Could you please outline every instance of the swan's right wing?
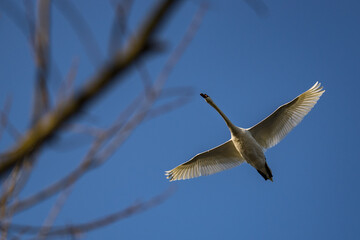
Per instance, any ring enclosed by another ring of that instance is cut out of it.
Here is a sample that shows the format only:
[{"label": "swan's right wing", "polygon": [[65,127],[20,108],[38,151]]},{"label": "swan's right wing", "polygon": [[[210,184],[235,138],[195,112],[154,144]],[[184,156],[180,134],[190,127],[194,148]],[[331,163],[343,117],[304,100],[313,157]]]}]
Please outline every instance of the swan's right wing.
[{"label": "swan's right wing", "polygon": [[280,107],[268,117],[256,125],[249,129],[248,129],[252,135],[261,146],[266,149],[271,147],[275,145],[289,133],[295,126],[301,122],[301,121],[315,105],[324,91],[321,86],[317,81],[314,86],[291,101],[285,104]]},{"label": "swan's right wing", "polygon": [[166,172],[167,178],[171,181],[179,180],[183,180],[216,173],[239,165],[244,161],[240,156],[233,143],[231,139],[223,144],[205,152],[198,154],[190,160],[180,165],[173,169]]}]

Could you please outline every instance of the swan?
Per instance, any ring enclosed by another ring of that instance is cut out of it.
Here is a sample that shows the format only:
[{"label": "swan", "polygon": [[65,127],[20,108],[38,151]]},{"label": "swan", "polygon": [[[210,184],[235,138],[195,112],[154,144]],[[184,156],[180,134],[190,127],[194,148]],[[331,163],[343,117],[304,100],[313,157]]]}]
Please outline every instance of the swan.
[{"label": "swan", "polygon": [[216,173],[239,165],[244,162],[246,162],[255,168],[264,179],[273,181],[273,176],[271,170],[268,165],[264,154],[265,150],[274,146],[282,140],[294,127],[298,125],[314,106],[325,91],[319,82],[316,82],[311,88],[291,101],[279,107],[269,116],[251,128],[246,129],[235,126],[213,101],[207,94],[200,94],[206,101],[211,106],[218,112],[225,121],[231,133],[231,139],[224,143],[210,150],[198,154],[188,161],[178,166],[171,170],[165,172],[165,174],[170,181],[183,180]]}]

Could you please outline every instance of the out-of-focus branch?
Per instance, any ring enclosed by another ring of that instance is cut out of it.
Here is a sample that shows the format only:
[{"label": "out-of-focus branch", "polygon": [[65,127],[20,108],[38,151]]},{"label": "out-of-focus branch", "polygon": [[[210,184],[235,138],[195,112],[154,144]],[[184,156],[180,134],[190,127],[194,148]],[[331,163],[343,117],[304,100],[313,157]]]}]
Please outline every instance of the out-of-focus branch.
[{"label": "out-of-focus branch", "polygon": [[4,10],[0,12],[7,16],[23,34],[26,38],[28,41],[29,37],[29,31],[27,23],[26,25],[27,20],[24,16],[26,15],[22,13],[22,11],[18,5],[17,2],[13,1],[6,1],[2,0],[1,2],[0,0],[0,8]]},{"label": "out-of-focus branch", "polygon": [[61,100],[66,98],[74,93],[73,88],[74,82],[76,78],[79,62],[78,64],[78,59],[75,59],[73,60],[68,73],[64,80],[63,79],[62,84],[59,89],[57,93],[56,102],[60,104]]},{"label": "out-of-focus branch", "polygon": [[[63,226],[54,226],[48,231],[47,236],[52,236],[75,235],[95,230],[103,227],[107,225],[112,224],[122,219],[127,218],[133,215],[147,210],[156,206],[160,204],[168,198],[174,191],[174,187],[170,187],[169,189],[147,201],[136,203],[124,209],[108,215],[95,219],[95,220],[80,224],[69,225]],[[20,232],[30,234],[38,233],[40,229],[44,227],[27,225],[13,224],[8,225],[6,222],[0,222],[0,230],[2,230],[5,226],[9,227],[9,231]]]},{"label": "out-of-focus branch", "polygon": [[65,19],[69,21],[70,25],[74,30],[83,46],[88,57],[94,66],[98,67],[102,56],[100,48],[90,28],[85,20],[82,16],[80,12],[72,2],[67,0],[54,0],[55,5],[60,11],[64,15]]},{"label": "out-of-focus branch", "polygon": [[[190,101],[190,97],[194,95],[193,92],[192,88],[189,88],[185,89],[175,89],[178,90],[177,94],[181,93],[180,97],[174,99],[174,100],[159,106],[152,108],[148,113],[146,117],[148,119],[150,119],[161,115],[165,113],[169,112],[182,106],[186,104]],[[167,90],[163,92],[167,92],[169,90]]]},{"label": "out-of-focus branch", "polygon": [[[150,111],[151,107],[156,100],[160,95],[162,91],[164,84],[172,70],[192,40],[195,34],[198,29],[206,11],[208,6],[207,3],[203,3],[195,14],[185,34],[171,55],[170,55],[163,68],[152,87],[144,90],[151,93],[146,95],[147,99],[146,103],[136,116],[125,126],[123,131],[121,135],[116,136],[114,140],[100,153],[97,161],[101,163],[115,152],[119,145],[125,141],[133,129],[145,119],[147,115]],[[171,110],[171,107],[167,108],[162,108],[164,109]]]},{"label": "out-of-focus branch", "polygon": [[[6,209],[7,203],[11,198],[13,194],[15,191],[16,186],[19,176],[20,171],[20,167],[16,166],[4,183],[2,186],[2,192],[0,200],[0,219],[5,219],[10,220],[12,214],[8,214]],[[1,230],[1,240],[6,239],[7,239],[8,229],[9,224],[5,224],[3,228]]]},{"label": "out-of-focus branch", "polygon": [[[207,7],[207,5],[202,5],[194,17],[182,40],[171,55],[166,63],[162,72],[155,83],[150,87],[150,91],[154,94],[147,95],[142,93],[124,110],[120,116],[110,128],[99,135],[99,130],[95,135],[99,136],[80,165],[65,177],[39,192],[23,200],[15,203],[9,207],[10,211],[14,213],[24,210],[42,201],[73,184],[89,170],[100,165],[113,154],[116,150],[127,138],[135,128],[143,121],[159,115],[171,110],[184,104],[189,100],[188,96],[192,95],[191,89],[187,88],[177,88],[169,89],[164,92],[163,96],[174,98],[174,101],[161,105],[153,109],[151,108],[154,102],[160,95],[165,80],[194,36]],[[133,113],[142,101],[143,103],[137,114],[130,118]],[[101,150],[103,143],[114,136],[113,140],[108,143],[108,145]]]},{"label": "out-of-focus branch", "polygon": [[168,15],[170,11],[180,0],[164,0],[159,3],[133,37],[129,39],[127,45],[124,50],[115,55],[108,64],[99,71],[87,84],[71,97],[57,106],[53,110],[42,117],[39,120],[25,135],[18,145],[9,151],[0,155],[0,175],[4,173],[18,163],[23,161],[25,157],[30,155],[43,146],[45,142],[53,136],[59,129],[63,125],[72,117],[73,117],[92,100],[99,95],[110,85],[118,80],[119,75],[123,74],[145,53],[151,49],[151,45],[152,37],[156,31],[164,21]]},{"label": "out-of-focus branch", "polygon": [[0,141],[2,136],[2,135],[5,130],[16,140],[18,140],[20,137],[21,136],[19,132],[10,121],[8,116],[9,116],[12,100],[11,102],[11,97],[8,97],[5,102],[4,105],[3,110],[0,109]]},{"label": "out-of-focus branch", "polygon": [[[131,103],[121,114],[111,127],[101,133],[98,129],[96,132],[97,137],[86,155],[80,165],[73,170],[68,174],[56,182],[36,193],[20,201],[16,201],[11,205],[6,208],[10,213],[15,214],[25,210],[47,199],[62,190],[67,188],[72,185],[82,177],[87,172],[99,166],[106,161],[113,152],[128,138],[131,133],[145,118],[149,119],[169,111],[175,108],[187,103],[190,91],[187,91],[187,95],[184,96],[183,94],[178,97],[173,92],[172,97],[176,96],[173,101],[160,106],[152,110],[148,105],[148,101],[144,101],[144,94],[142,94]],[[139,105],[141,99],[147,107],[128,119],[128,117],[132,115],[132,111],[139,108],[135,105]],[[100,153],[101,147],[115,135],[118,136],[111,140],[108,144]]]},{"label": "out-of-focus branch", "polygon": [[43,226],[39,231],[37,238],[38,239],[45,239],[51,229],[52,226],[56,218],[60,212],[67,199],[71,192],[72,188],[70,187],[71,188],[66,188],[65,190],[61,192],[57,199],[57,200],[50,211],[47,218],[45,220]]},{"label": "out-of-focus branch", "polygon": [[[14,214],[33,206],[61,191],[71,186],[86,173],[99,166],[109,158],[127,138],[136,127],[143,121],[164,113],[173,109],[187,102],[190,91],[186,88],[180,89],[170,89],[162,94],[165,81],[192,39],[198,27],[206,8],[203,5],[196,14],[183,38],[168,59],[163,69],[154,84],[149,81],[149,87],[147,88],[123,111],[121,115],[110,128],[105,131],[96,130],[94,135],[95,139],[93,144],[81,164],[69,174],[60,180],[30,197],[7,206],[6,212],[6,216]],[[40,227],[15,225],[5,221],[6,217],[0,224],[0,230],[17,234],[31,233],[32,234],[38,234],[37,237],[61,236],[66,235],[73,236],[77,236],[82,233],[96,229],[112,223],[154,206],[161,203],[160,199],[133,205],[122,211],[117,212],[84,224],[77,224],[69,226],[55,227],[51,227],[54,219],[58,212],[57,207],[49,214],[49,218],[44,222],[51,223]],[[173,101],[154,107],[153,106],[158,97],[171,98]],[[57,202],[63,203],[62,199]],[[151,94],[147,94],[148,90]]]},{"label": "out-of-focus branch", "polygon": [[135,98],[120,115],[116,120],[113,125],[108,128],[108,129],[101,132],[98,130],[96,134],[97,137],[90,148],[88,152],[79,166],[74,169],[68,174],[56,182],[36,193],[20,201],[15,202],[10,206],[8,206],[8,211],[15,213],[22,211],[35,205],[54,195],[60,191],[72,185],[79,179],[88,171],[96,167],[91,163],[94,161],[94,157],[105,141],[112,137],[116,133],[121,129],[128,120],[133,113],[137,108],[143,98],[143,94],[141,94],[136,98]]},{"label": "out-of-focus branch", "polygon": [[269,14],[269,10],[267,5],[262,1],[264,0],[244,0],[251,9],[260,17],[265,17]]},{"label": "out-of-focus branch", "polygon": [[120,48],[121,44],[125,38],[125,36],[127,32],[127,20],[133,1],[134,0],[124,0],[119,3],[115,1],[112,1],[113,8],[115,9],[115,14],[111,29],[110,37],[109,38],[108,51],[110,56]]},{"label": "out-of-focus branch", "polygon": [[35,60],[37,68],[37,73],[34,92],[33,114],[32,119],[32,125],[36,123],[45,113],[49,107],[49,98],[47,86],[47,82],[49,70],[50,61],[50,46],[49,48],[50,36],[49,32],[50,30],[50,10],[51,6],[50,4],[50,0],[38,0],[37,5],[37,20],[35,32],[35,52]]}]

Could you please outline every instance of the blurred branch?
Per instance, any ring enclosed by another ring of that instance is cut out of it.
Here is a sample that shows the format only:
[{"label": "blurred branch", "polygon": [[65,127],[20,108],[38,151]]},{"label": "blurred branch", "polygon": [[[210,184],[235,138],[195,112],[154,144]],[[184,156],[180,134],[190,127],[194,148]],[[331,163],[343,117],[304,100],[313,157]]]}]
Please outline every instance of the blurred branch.
[{"label": "blurred branch", "polygon": [[119,50],[122,43],[125,38],[125,37],[127,30],[127,20],[133,1],[134,0],[124,0],[120,2],[122,3],[117,3],[116,1],[112,1],[113,8],[115,9],[115,14],[113,22],[111,29],[108,47],[109,45],[108,51],[110,56],[115,52]]},{"label": "blurred branch", "polygon": [[[150,111],[151,107],[155,101],[160,95],[162,91],[164,84],[172,70],[192,40],[200,25],[208,6],[206,3],[200,4],[199,10],[195,14],[186,32],[180,42],[175,48],[172,54],[170,55],[157,79],[151,88],[145,90],[147,94],[150,89],[150,93],[146,95],[146,102],[143,107],[135,117],[125,126],[123,131],[121,135],[116,136],[114,140],[99,155],[98,161],[101,163],[106,159],[111,156],[121,143],[125,142],[124,141],[135,127],[142,122]],[[163,108],[162,110],[171,110],[174,105],[170,104],[167,108]]]},{"label": "blurred branch", "polygon": [[[174,100],[159,106],[152,108],[148,113],[146,117],[148,119],[156,117],[165,113],[169,112],[182,106],[186,104],[190,101],[190,97],[194,95],[193,94],[192,88],[189,88],[185,89],[179,89],[179,92],[176,92],[181,96],[177,98]],[[184,92],[180,92],[182,90],[186,90]],[[168,92],[166,91],[165,91],[163,92]],[[180,95],[179,93],[180,93],[182,94]]]},{"label": "blurred branch", "polygon": [[22,33],[26,38],[28,41],[29,39],[29,30],[26,23],[27,23],[27,19],[26,18],[24,13],[23,15],[21,8],[16,4],[17,2],[16,1],[2,0],[0,2],[0,8],[4,9],[3,10],[2,13],[6,14],[8,17]]},{"label": "blurred branch", "polygon": [[[201,5],[191,22],[183,37],[167,60],[162,70],[154,82],[151,81],[150,75],[142,64],[142,58],[147,52],[156,51],[156,43],[153,36],[161,24],[166,21],[166,17],[172,6],[181,0],[163,0],[147,17],[143,23],[133,35],[127,36],[127,44],[121,49],[116,49],[106,65],[101,68],[84,86],[74,93],[71,88],[76,75],[77,65],[73,64],[63,85],[58,92],[58,98],[66,100],[56,102],[52,110],[44,114],[38,114],[39,118],[13,149],[0,155],[0,176],[15,166],[14,170],[9,175],[18,174],[19,178],[8,178],[9,186],[1,198],[0,230],[3,236],[12,234],[15,239],[19,239],[22,234],[32,234],[34,239],[63,236],[76,237],[83,233],[97,229],[158,205],[170,195],[168,191],[148,201],[137,203],[124,209],[82,224],[58,226],[52,226],[67,198],[71,188],[83,176],[104,163],[118,150],[120,145],[128,138],[136,127],[144,121],[165,113],[187,103],[192,92],[190,88],[178,88],[164,89],[164,85],[170,74],[196,33],[207,8],[206,4]],[[16,188],[23,187],[21,180],[28,164],[21,164],[33,162],[25,159],[34,159],[37,152],[59,132],[61,126],[63,131],[72,130],[83,132],[91,135],[93,141],[82,161],[77,167],[59,180],[24,199],[17,200],[18,192]],[[122,112],[112,125],[106,129],[83,126],[80,122],[72,123],[68,121],[75,115],[81,113],[89,102],[98,96],[110,85],[117,81],[122,81],[118,77],[123,75],[132,65],[139,68],[145,88]],[[36,44],[34,48],[39,72],[37,76],[38,83],[46,81],[49,61],[49,25],[37,23],[34,37]],[[60,193],[42,226],[36,226],[12,224],[12,216],[36,205],[58,193]],[[42,16],[42,22],[50,18],[50,0],[38,0],[38,22]],[[115,24],[124,24],[119,31],[125,36],[127,12],[132,1],[126,0],[122,2],[128,5],[125,9],[122,17],[116,16]],[[158,99],[165,99],[165,103],[154,105]],[[121,18],[125,22],[119,23]],[[73,15],[79,15],[76,11]],[[48,36],[44,38],[41,34]]]},{"label": "blurred branch", "polygon": [[71,27],[73,28],[84,48],[87,55],[94,66],[99,66],[100,61],[102,58],[101,50],[91,29],[83,17],[80,12],[72,2],[68,0],[55,0],[54,3],[57,8],[69,22]]},{"label": "blurred branch", "polygon": [[[183,38],[173,52],[166,63],[162,72],[155,83],[150,88],[153,93],[150,98],[145,94],[140,94],[121,114],[111,127],[102,133],[97,129],[95,135],[98,136],[80,165],[65,177],[39,192],[21,201],[15,203],[9,206],[10,212],[17,213],[37,204],[55,194],[63,189],[72,185],[89,170],[100,165],[114,153],[121,143],[125,141],[135,127],[139,125],[146,118],[151,118],[164,113],[186,103],[192,93],[191,89],[187,88],[177,88],[169,89],[164,92],[163,96],[175,98],[174,102],[170,102],[153,109],[151,107],[156,99],[159,97],[165,80],[173,67],[190,42],[199,26],[201,20],[205,12],[207,6],[203,5],[199,9],[191,23]],[[106,147],[102,148],[103,144],[111,138]],[[133,115],[133,111],[139,108],[141,106],[137,114]]]},{"label": "blurred branch", "polygon": [[[25,210],[47,199],[62,190],[72,185],[82,177],[87,172],[101,165],[118,147],[122,143],[127,139],[136,126],[147,117],[149,119],[164,113],[184,104],[188,101],[188,97],[181,96],[177,98],[172,102],[162,105],[152,110],[148,106],[146,109],[142,108],[142,110],[129,119],[128,118],[137,107],[141,100],[144,100],[144,94],[141,94],[138,98],[134,99],[133,103],[128,106],[121,114],[111,127],[110,127],[105,131],[96,130],[96,132],[92,129],[90,129],[97,137],[84,158],[80,165],[73,170],[68,174],[53,184],[30,196],[22,200],[14,202],[12,205],[8,206],[8,211],[15,214]],[[109,145],[100,152],[100,151],[107,141]],[[115,135],[119,136],[108,142],[114,135]],[[143,101],[143,104],[148,104],[148,101]]]},{"label": "blurred branch", "polygon": [[18,140],[21,136],[19,132],[9,120],[9,115],[11,107],[11,103],[12,103],[11,97],[7,97],[4,104],[3,110],[0,109],[0,141],[4,131],[7,130],[10,135],[11,136],[16,140]]},{"label": "blurred branch", "polygon": [[[169,189],[147,201],[136,203],[124,209],[108,215],[95,219],[95,220],[80,224],[69,225],[63,226],[54,226],[48,231],[47,236],[75,235],[95,230],[103,227],[107,225],[112,224],[122,219],[127,218],[133,215],[147,210],[156,206],[160,204],[168,198],[174,191],[174,187],[170,187]],[[36,226],[16,224],[10,224],[10,225],[5,222],[0,222],[0,229],[2,230],[5,226],[9,227],[9,231],[20,232],[30,234],[35,234],[39,232],[39,230],[47,226]]]},{"label": "blurred branch", "polygon": [[19,177],[20,167],[17,166],[11,173],[9,176],[2,185],[1,195],[0,202],[0,214],[1,218],[5,217],[6,215],[6,205],[9,200],[9,198],[11,198],[13,192],[14,192],[18,177]]},{"label": "blurred branch", "polygon": [[65,99],[70,96],[74,93],[73,88],[74,82],[76,78],[79,62],[78,64],[78,59],[75,58],[72,62],[68,73],[64,80],[63,80],[61,85],[57,93],[56,102],[59,104],[63,98],[64,99]]},{"label": "blurred branch", "polygon": [[45,239],[51,229],[52,226],[56,218],[60,212],[67,199],[71,192],[72,188],[70,187],[63,190],[58,197],[57,200],[53,206],[44,222],[43,226],[42,227],[39,231],[38,234],[37,239]]},{"label": "blurred branch", "polygon": [[268,16],[269,12],[269,10],[267,6],[263,1],[264,0],[244,0],[246,3],[257,15],[261,17],[265,17]]},{"label": "blurred branch", "polygon": [[[10,223],[9,219],[10,220],[12,216],[11,212],[9,215],[6,206],[7,206],[7,202],[10,201],[11,198],[15,190],[18,178],[19,177],[20,167],[17,165],[6,180],[2,186],[2,189],[0,201],[0,219],[7,219]],[[6,239],[7,239],[8,232],[8,228],[9,224],[5,224],[3,228],[1,230],[1,240]]]},{"label": "blurred branch", "polygon": [[50,46],[49,48],[50,36],[49,32],[50,30],[50,19],[51,21],[50,12],[50,0],[38,0],[37,5],[37,22],[35,32],[35,60],[37,68],[37,73],[35,86],[32,122],[32,125],[36,124],[39,119],[45,114],[49,107],[49,96],[47,86],[47,79],[49,74],[50,56]]},{"label": "blurred branch", "polygon": [[165,20],[170,10],[180,0],[165,0],[160,2],[136,33],[134,37],[129,40],[127,45],[124,50],[115,55],[108,64],[104,67],[82,88],[74,95],[57,106],[53,110],[42,117],[39,120],[25,135],[18,145],[9,151],[0,155],[0,175],[3,174],[17,163],[23,161],[25,157],[30,155],[43,146],[45,142],[53,136],[69,119],[73,117],[92,100],[99,95],[108,87],[119,79],[118,76],[125,73],[138,59],[151,49],[149,45],[155,32]]}]

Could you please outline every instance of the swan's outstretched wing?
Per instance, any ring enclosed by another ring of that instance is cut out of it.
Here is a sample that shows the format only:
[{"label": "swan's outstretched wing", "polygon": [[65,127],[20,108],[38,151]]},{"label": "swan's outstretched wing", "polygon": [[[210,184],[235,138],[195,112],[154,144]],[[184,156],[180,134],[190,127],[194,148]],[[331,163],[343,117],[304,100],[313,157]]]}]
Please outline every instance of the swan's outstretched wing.
[{"label": "swan's outstretched wing", "polygon": [[320,97],[325,91],[321,87],[320,83],[316,82],[310,89],[300,95],[290,102],[285,104],[281,106],[269,116],[265,119],[256,125],[249,129],[252,135],[263,148],[269,148],[275,145],[287,135],[304,117],[314,106]]},{"label": "swan's outstretched wing", "polygon": [[188,179],[201,176],[208,175],[231,168],[240,165],[244,160],[240,156],[238,152],[234,146],[231,139],[223,144],[205,152],[198,154],[190,160],[180,165],[173,169],[166,172],[167,178],[171,181],[177,180]]}]

